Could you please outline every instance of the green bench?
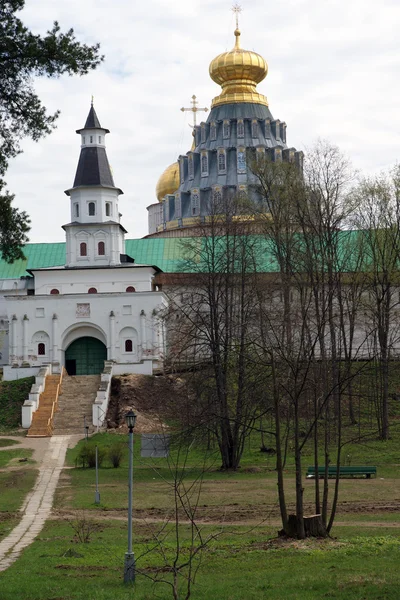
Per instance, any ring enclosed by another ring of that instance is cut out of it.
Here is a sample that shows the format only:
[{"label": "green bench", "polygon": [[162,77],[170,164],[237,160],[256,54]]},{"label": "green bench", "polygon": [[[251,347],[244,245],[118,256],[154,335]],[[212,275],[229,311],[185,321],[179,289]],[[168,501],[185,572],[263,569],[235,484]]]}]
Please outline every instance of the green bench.
[{"label": "green bench", "polygon": [[[368,479],[372,476],[376,476],[377,472],[377,466],[339,466],[339,477],[364,477]],[[328,478],[336,477],[337,473],[337,466],[333,465],[328,467]],[[315,478],[315,466],[308,466],[306,477],[309,478]],[[321,465],[318,469],[318,477],[323,478],[325,474],[325,467]]]}]

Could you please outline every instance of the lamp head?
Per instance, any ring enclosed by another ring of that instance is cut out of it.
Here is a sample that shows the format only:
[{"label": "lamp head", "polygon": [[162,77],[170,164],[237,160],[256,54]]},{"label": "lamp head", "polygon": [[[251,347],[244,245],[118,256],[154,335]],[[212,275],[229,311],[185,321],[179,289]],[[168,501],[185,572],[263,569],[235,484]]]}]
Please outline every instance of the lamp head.
[{"label": "lamp head", "polygon": [[125,420],[129,429],[132,430],[135,426],[137,416],[135,412],[131,409],[125,415]]}]

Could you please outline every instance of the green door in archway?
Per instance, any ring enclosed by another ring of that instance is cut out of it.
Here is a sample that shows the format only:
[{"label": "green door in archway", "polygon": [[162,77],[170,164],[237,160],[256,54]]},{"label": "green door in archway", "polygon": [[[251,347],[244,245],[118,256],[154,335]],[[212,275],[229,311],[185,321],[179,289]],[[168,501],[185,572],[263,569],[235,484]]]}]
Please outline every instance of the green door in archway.
[{"label": "green door in archway", "polygon": [[92,337],[83,337],[72,342],[65,352],[65,363],[66,369],[69,375],[87,375],[98,374],[102,372],[104,368],[104,362],[107,358],[107,350],[105,345],[97,339]]}]

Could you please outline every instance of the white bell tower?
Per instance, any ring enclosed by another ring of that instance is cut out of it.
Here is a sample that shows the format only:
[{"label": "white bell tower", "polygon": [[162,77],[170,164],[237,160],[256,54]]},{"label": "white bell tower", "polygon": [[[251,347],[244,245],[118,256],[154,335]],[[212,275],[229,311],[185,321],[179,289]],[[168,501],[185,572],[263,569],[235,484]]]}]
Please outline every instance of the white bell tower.
[{"label": "white bell tower", "polygon": [[118,196],[123,193],[121,189],[115,187],[106,152],[105,137],[109,130],[101,127],[92,102],[91,107],[84,127],[76,132],[81,136],[81,150],[73,187],[64,192],[70,197],[71,217],[71,222],[63,226],[66,233],[66,268],[92,266],[116,266],[121,264],[121,255],[125,255],[125,243],[124,236],[126,231],[120,223],[120,218],[118,206]]}]

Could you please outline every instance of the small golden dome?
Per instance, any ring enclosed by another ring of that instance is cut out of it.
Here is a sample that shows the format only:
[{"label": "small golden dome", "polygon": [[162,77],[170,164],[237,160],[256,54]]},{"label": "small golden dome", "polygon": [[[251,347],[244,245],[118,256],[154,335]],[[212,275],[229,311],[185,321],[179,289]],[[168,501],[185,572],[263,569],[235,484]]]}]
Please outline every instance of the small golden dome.
[{"label": "small golden dome", "polygon": [[175,193],[179,187],[180,183],[179,176],[179,166],[178,162],[174,162],[174,163],[167,167],[160,177],[157,183],[156,190],[156,195],[159,202],[161,202],[166,195]]},{"label": "small golden dome", "polygon": [[212,106],[213,107],[223,104],[232,103],[247,102],[268,105],[267,98],[257,92],[256,85],[262,81],[266,76],[268,72],[268,67],[267,63],[262,56],[254,52],[242,49],[240,45],[240,32],[237,28],[234,33],[236,38],[235,46],[231,51],[220,54],[210,63],[209,72],[212,80],[221,85],[222,89],[222,93],[213,99]]}]

